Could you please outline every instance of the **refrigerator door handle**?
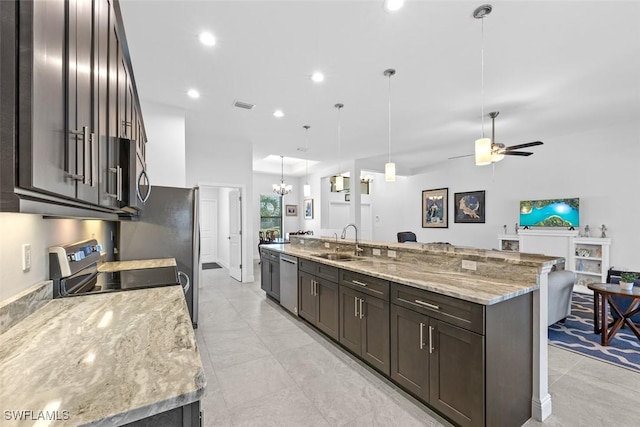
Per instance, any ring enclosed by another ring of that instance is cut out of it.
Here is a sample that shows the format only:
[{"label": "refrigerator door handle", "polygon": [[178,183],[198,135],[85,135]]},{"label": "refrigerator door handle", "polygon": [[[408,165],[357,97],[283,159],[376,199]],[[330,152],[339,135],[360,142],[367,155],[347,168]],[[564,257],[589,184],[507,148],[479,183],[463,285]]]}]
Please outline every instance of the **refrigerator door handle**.
[{"label": "refrigerator door handle", "polygon": [[184,277],[184,278],[186,281],[185,285],[183,287],[183,291],[185,295],[186,295],[190,287],[190,281],[189,276],[185,273],[181,271],[178,271],[178,274],[179,278]]}]

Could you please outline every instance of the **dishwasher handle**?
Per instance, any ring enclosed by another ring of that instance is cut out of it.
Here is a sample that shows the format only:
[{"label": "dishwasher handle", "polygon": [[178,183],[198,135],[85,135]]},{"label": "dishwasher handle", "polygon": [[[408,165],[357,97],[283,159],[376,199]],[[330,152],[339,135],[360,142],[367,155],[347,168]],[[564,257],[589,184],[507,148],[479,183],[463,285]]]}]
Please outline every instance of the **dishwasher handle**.
[{"label": "dishwasher handle", "polygon": [[280,256],[280,260],[289,264],[296,265],[298,264],[298,261],[296,257],[292,257],[282,254]]}]

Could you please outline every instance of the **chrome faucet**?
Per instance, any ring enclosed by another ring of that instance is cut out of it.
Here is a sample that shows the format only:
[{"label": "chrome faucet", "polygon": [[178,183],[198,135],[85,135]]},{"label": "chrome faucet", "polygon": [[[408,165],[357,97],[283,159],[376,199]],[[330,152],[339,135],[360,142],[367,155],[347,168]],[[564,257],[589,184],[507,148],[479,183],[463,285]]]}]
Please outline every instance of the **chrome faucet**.
[{"label": "chrome faucet", "polygon": [[353,227],[355,232],[355,244],[354,255],[358,256],[364,250],[359,247],[358,232],[358,230],[356,225],[352,223],[349,223],[344,227],[341,235],[341,239],[345,239],[346,237],[346,232],[348,227]]}]

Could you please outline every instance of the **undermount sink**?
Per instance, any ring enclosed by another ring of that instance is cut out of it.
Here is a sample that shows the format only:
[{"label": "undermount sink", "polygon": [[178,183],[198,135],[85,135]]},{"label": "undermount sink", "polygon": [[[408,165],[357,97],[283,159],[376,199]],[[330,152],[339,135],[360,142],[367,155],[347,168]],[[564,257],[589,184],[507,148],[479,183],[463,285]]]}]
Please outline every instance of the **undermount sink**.
[{"label": "undermount sink", "polygon": [[341,253],[320,253],[318,254],[312,254],[312,256],[321,258],[334,261],[350,261],[356,259],[353,255]]}]

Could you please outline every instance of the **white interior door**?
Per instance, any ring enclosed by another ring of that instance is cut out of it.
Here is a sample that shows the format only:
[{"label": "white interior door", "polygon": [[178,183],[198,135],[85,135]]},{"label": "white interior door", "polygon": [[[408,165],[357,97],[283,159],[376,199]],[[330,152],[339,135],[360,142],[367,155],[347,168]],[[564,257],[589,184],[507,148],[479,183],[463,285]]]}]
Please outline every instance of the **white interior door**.
[{"label": "white interior door", "polygon": [[242,232],[241,199],[240,190],[234,189],[229,194],[229,272],[231,277],[239,281],[242,281]]},{"label": "white interior door", "polygon": [[203,263],[216,262],[218,261],[218,201],[214,199],[201,199],[200,220],[201,246],[201,259]]}]

